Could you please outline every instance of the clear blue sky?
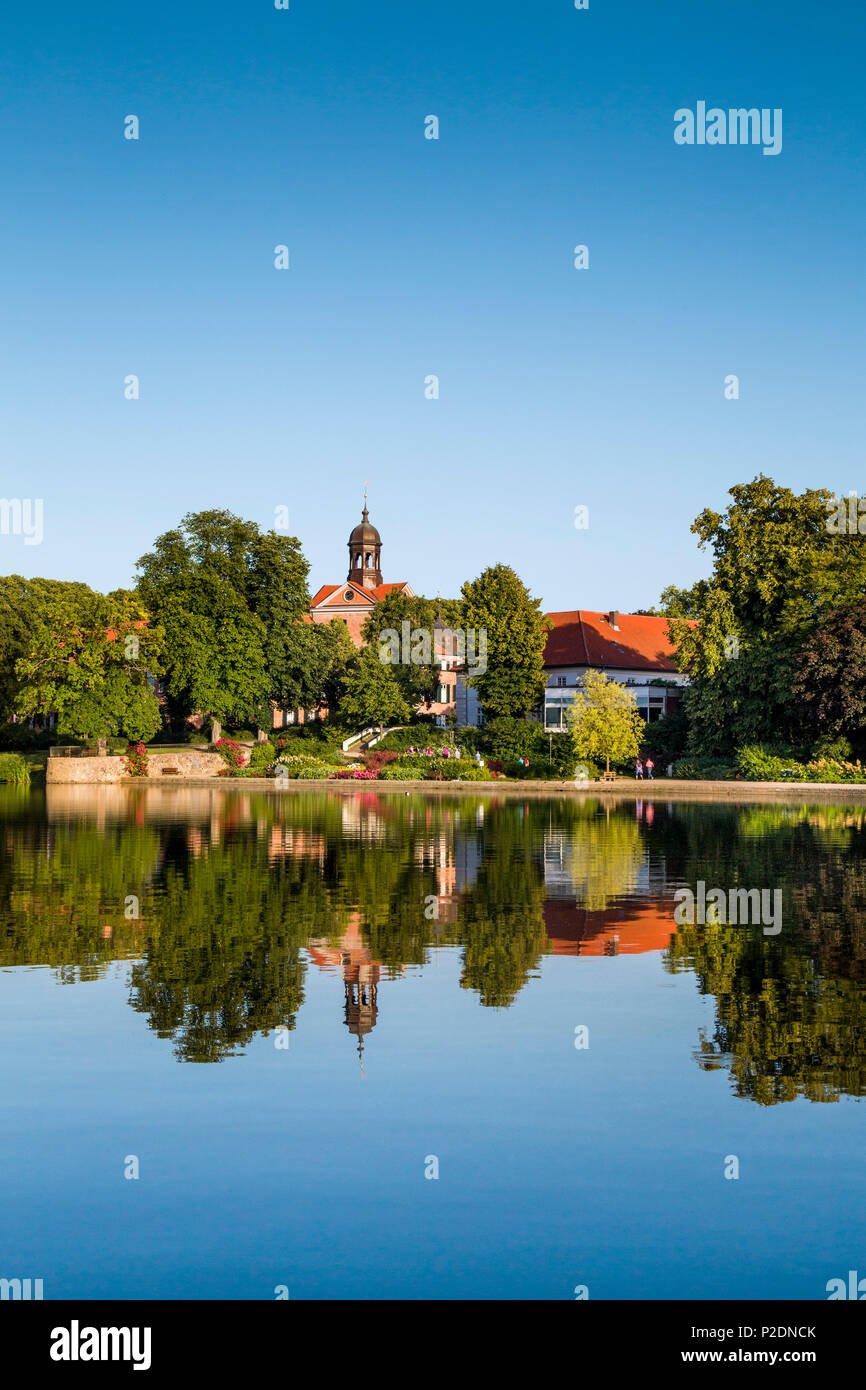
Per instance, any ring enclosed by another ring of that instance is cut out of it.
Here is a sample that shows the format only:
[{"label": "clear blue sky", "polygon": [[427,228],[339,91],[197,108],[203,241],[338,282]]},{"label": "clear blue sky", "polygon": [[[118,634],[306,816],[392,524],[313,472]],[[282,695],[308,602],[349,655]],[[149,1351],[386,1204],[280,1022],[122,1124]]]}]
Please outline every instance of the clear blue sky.
[{"label": "clear blue sky", "polygon": [[[688,528],[703,506],[723,507],[727,487],[762,470],[791,487],[862,488],[864,361],[864,12],[861,5],[745,0],[719,5],[594,0],[581,12],[568,0],[437,0],[436,5],[294,0],[286,13],[267,0],[23,5],[7,10],[0,60],[3,496],[45,498],[43,545],[0,536],[0,570],[83,580],[102,590],[131,582],[135,559],[187,511],[222,505],[267,527],[283,504],[312,564],[312,587],[345,577],[347,538],[369,479],[371,518],[382,531],[384,577],[448,595],[490,562],[510,561],[548,609],[649,606],[666,583],[689,583],[709,567]],[[701,100],[709,105],[783,108],[783,153],[770,158],[754,147],[677,147],[673,111]],[[291,270],[272,268],[276,244],[289,244]],[[124,377],[140,376],[141,400],[124,400]],[[140,141],[123,139],[125,115],[140,117]],[[590,246],[589,270],[572,268],[576,243]],[[574,530],[575,505],[590,506],[590,530]],[[726,374],[740,376],[740,400],[724,400]],[[424,116],[439,116],[440,140],[424,139]],[[424,378],[439,375],[440,400],[424,399]]]}]

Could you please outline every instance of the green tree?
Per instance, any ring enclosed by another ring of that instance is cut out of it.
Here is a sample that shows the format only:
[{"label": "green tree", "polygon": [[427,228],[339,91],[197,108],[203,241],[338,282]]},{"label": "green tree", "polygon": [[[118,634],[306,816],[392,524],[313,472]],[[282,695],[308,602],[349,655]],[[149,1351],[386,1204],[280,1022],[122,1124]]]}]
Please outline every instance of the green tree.
[{"label": "green tree", "polygon": [[349,674],[356,660],[357,652],[346,625],[337,618],[328,623],[309,625],[315,633],[316,649],[319,661],[318,680],[321,690],[322,703],[327,707],[330,716],[340,717],[340,708]]},{"label": "green tree", "polygon": [[702,547],[713,551],[713,575],[687,591],[667,589],[662,596],[671,641],[677,646],[680,668],[689,672],[690,684],[684,698],[690,723],[689,749],[713,756],[750,742],[797,738],[798,710],[792,687],[799,651],[807,637],[833,610],[854,603],[866,590],[866,545],[860,535],[837,534],[828,529],[830,492],[810,489],[798,495],[761,474],[750,483],[730,489],[731,502],[723,515],[706,508],[691,526]]},{"label": "green tree", "polygon": [[313,704],[317,691],[310,687],[309,649],[303,616],[309,606],[308,567],[297,538],[261,532],[255,523],[242,520],[224,509],[187,514],[179,527],[162,535],[138,562],[138,589],[149,610],[165,629],[167,654],[166,688],[171,700],[188,712],[197,711],[223,719],[250,719],[267,699],[288,706]]},{"label": "green tree", "polygon": [[595,760],[605,758],[608,772],[611,760],[620,763],[637,756],[645,722],[637,708],[635,694],[622,684],[595,670],[587,670],[583,677],[582,686],[577,688],[573,701],[565,713],[571,726],[575,754],[578,760]]},{"label": "green tree", "polygon": [[131,739],[150,739],[161,723],[154,683],[161,670],[162,630],[150,622],[136,595],[120,590],[106,596],[61,595],[43,604],[29,631],[27,653],[15,663],[19,687],[16,699],[17,712],[26,718],[57,713],[59,734],[85,740],[122,734]]},{"label": "green tree", "polygon": [[[395,633],[400,646],[400,659],[389,664],[404,698],[410,707],[429,706],[436,700],[439,681],[439,668],[435,660],[435,625],[440,618],[444,624],[458,624],[460,619],[460,601],[433,600],[394,589],[377,603],[365,621],[361,636],[364,642],[378,649],[388,643],[382,634]],[[417,659],[402,661],[404,642],[404,623],[408,623],[409,640],[405,645],[410,656],[414,648],[416,659],[424,650],[424,639],[411,640],[417,634],[425,634],[431,660],[425,663]]]},{"label": "green tree", "polygon": [[252,611],[265,627],[263,653],[267,677],[269,698],[282,708],[314,708],[321,701],[322,667],[320,647],[308,618],[310,599],[308,584],[309,564],[303,555],[297,538],[271,532],[254,536],[250,545],[250,571],[246,597]]},{"label": "green tree", "polygon": [[468,636],[474,632],[476,657],[482,649],[482,633],[486,644],[486,669],[467,679],[467,684],[475,688],[486,718],[523,717],[535,711],[541,701],[545,680],[543,663],[547,624],[540,610],[540,600],[532,597],[514,570],[507,565],[499,564],[487,569],[476,579],[462,586],[462,622]]},{"label": "green tree", "polygon": [[340,719],[358,728],[374,725],[403,724],[409,721],[412,711],[394,673],[394,666],[381,662],[379,645],[364,646],[353,666],[348,672],[340,705]]},{"label": "green tree", "polygon": [[0,576],[0,719],[7,720],[16,710],[20,682],[17,672],[17,663],[29,654],[32,636],[37,623],[58,603],[74,609],[76,604],[93,601],[97,596],[87,585],[39,578],[26,579],[18,575]]},{"label": "green tree", "polygon": [[811,634],[799,652],[792,691],[801,703],[806,727],[814,738],[844,736],[851,738],[861,753],[866,741],[866,600],[834,613]]}]

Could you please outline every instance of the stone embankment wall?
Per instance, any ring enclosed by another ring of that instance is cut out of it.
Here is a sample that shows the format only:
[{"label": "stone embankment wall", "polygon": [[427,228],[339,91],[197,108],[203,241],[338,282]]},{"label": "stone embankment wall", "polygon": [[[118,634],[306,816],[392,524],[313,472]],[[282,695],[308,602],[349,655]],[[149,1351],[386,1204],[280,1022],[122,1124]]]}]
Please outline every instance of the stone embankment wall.
[{"label": "stone embankment wall", "polygon": [[174,752],[151,752],[149,758],[149,773],[146,779],[131,778],[124,770],[124,759],[120,756],[92,757],[48,757],[46,765],[46,784],[101,784],[123,782],[136,783],[160,781],[166,783],[184,778],[216,778],[225,765],[220,755],[205,749]]}]

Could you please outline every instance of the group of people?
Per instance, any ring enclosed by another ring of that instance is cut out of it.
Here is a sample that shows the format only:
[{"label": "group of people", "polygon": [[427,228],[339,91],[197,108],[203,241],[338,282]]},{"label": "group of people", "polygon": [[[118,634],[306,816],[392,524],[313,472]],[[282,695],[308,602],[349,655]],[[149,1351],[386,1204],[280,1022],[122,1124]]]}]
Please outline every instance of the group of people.
[{"label": "group of people", "polygon": [[452,750],[447,747],[442,747],[435,750],[428,746],[425,748],[410,746],[406,751],[408,755],[425,755],[429,757],[435,755],[447,758],[454,757],[460,760],[461,754],[459,747]]},{"label": "group of people", "polygon": [[648,757],[643,763],[639,757],[635,762],[635,779],[643,781],[645,772],[648,780],[653,780],[654,764],[653,760]]}]

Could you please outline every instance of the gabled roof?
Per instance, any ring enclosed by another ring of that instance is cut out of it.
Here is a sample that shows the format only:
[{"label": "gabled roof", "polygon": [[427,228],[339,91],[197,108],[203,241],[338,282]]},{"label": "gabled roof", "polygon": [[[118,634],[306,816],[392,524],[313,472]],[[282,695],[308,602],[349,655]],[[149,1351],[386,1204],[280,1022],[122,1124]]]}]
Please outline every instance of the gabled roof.
[{"label": "gabled roof", "polygon": [[[352,590],[368,607],[372,607],[375,602],[380,601],[393,591],[405,591],[411,596],[413,592],[406,581],[384,583],[371,590],[363,587],[353,581],[348,581],[338,585],[331,584],[322,586],[311,601],[311,608],[317,608],[329,602],[335,607],[347,602],[343,596],[346,590]],[[354,605],[355,599],[349,601]]]},{"label": "gabled roof", "polygon": [[382,599],[394,591],[405,591],[410,597],[415,595],[407,581],[394,582],[384,583],[380,585],[373,591],[378,599]]},{"label": "gabled roof", "polygon": [[544,658],[544,666],[585,666],[616,669],[632,669],[676,673],[675,649],[666,637],[668,618],[644,615],[617,614],[617,627],[610,622],[611,614],[578,610],[545,615],[553,625],[547,637]]}]

